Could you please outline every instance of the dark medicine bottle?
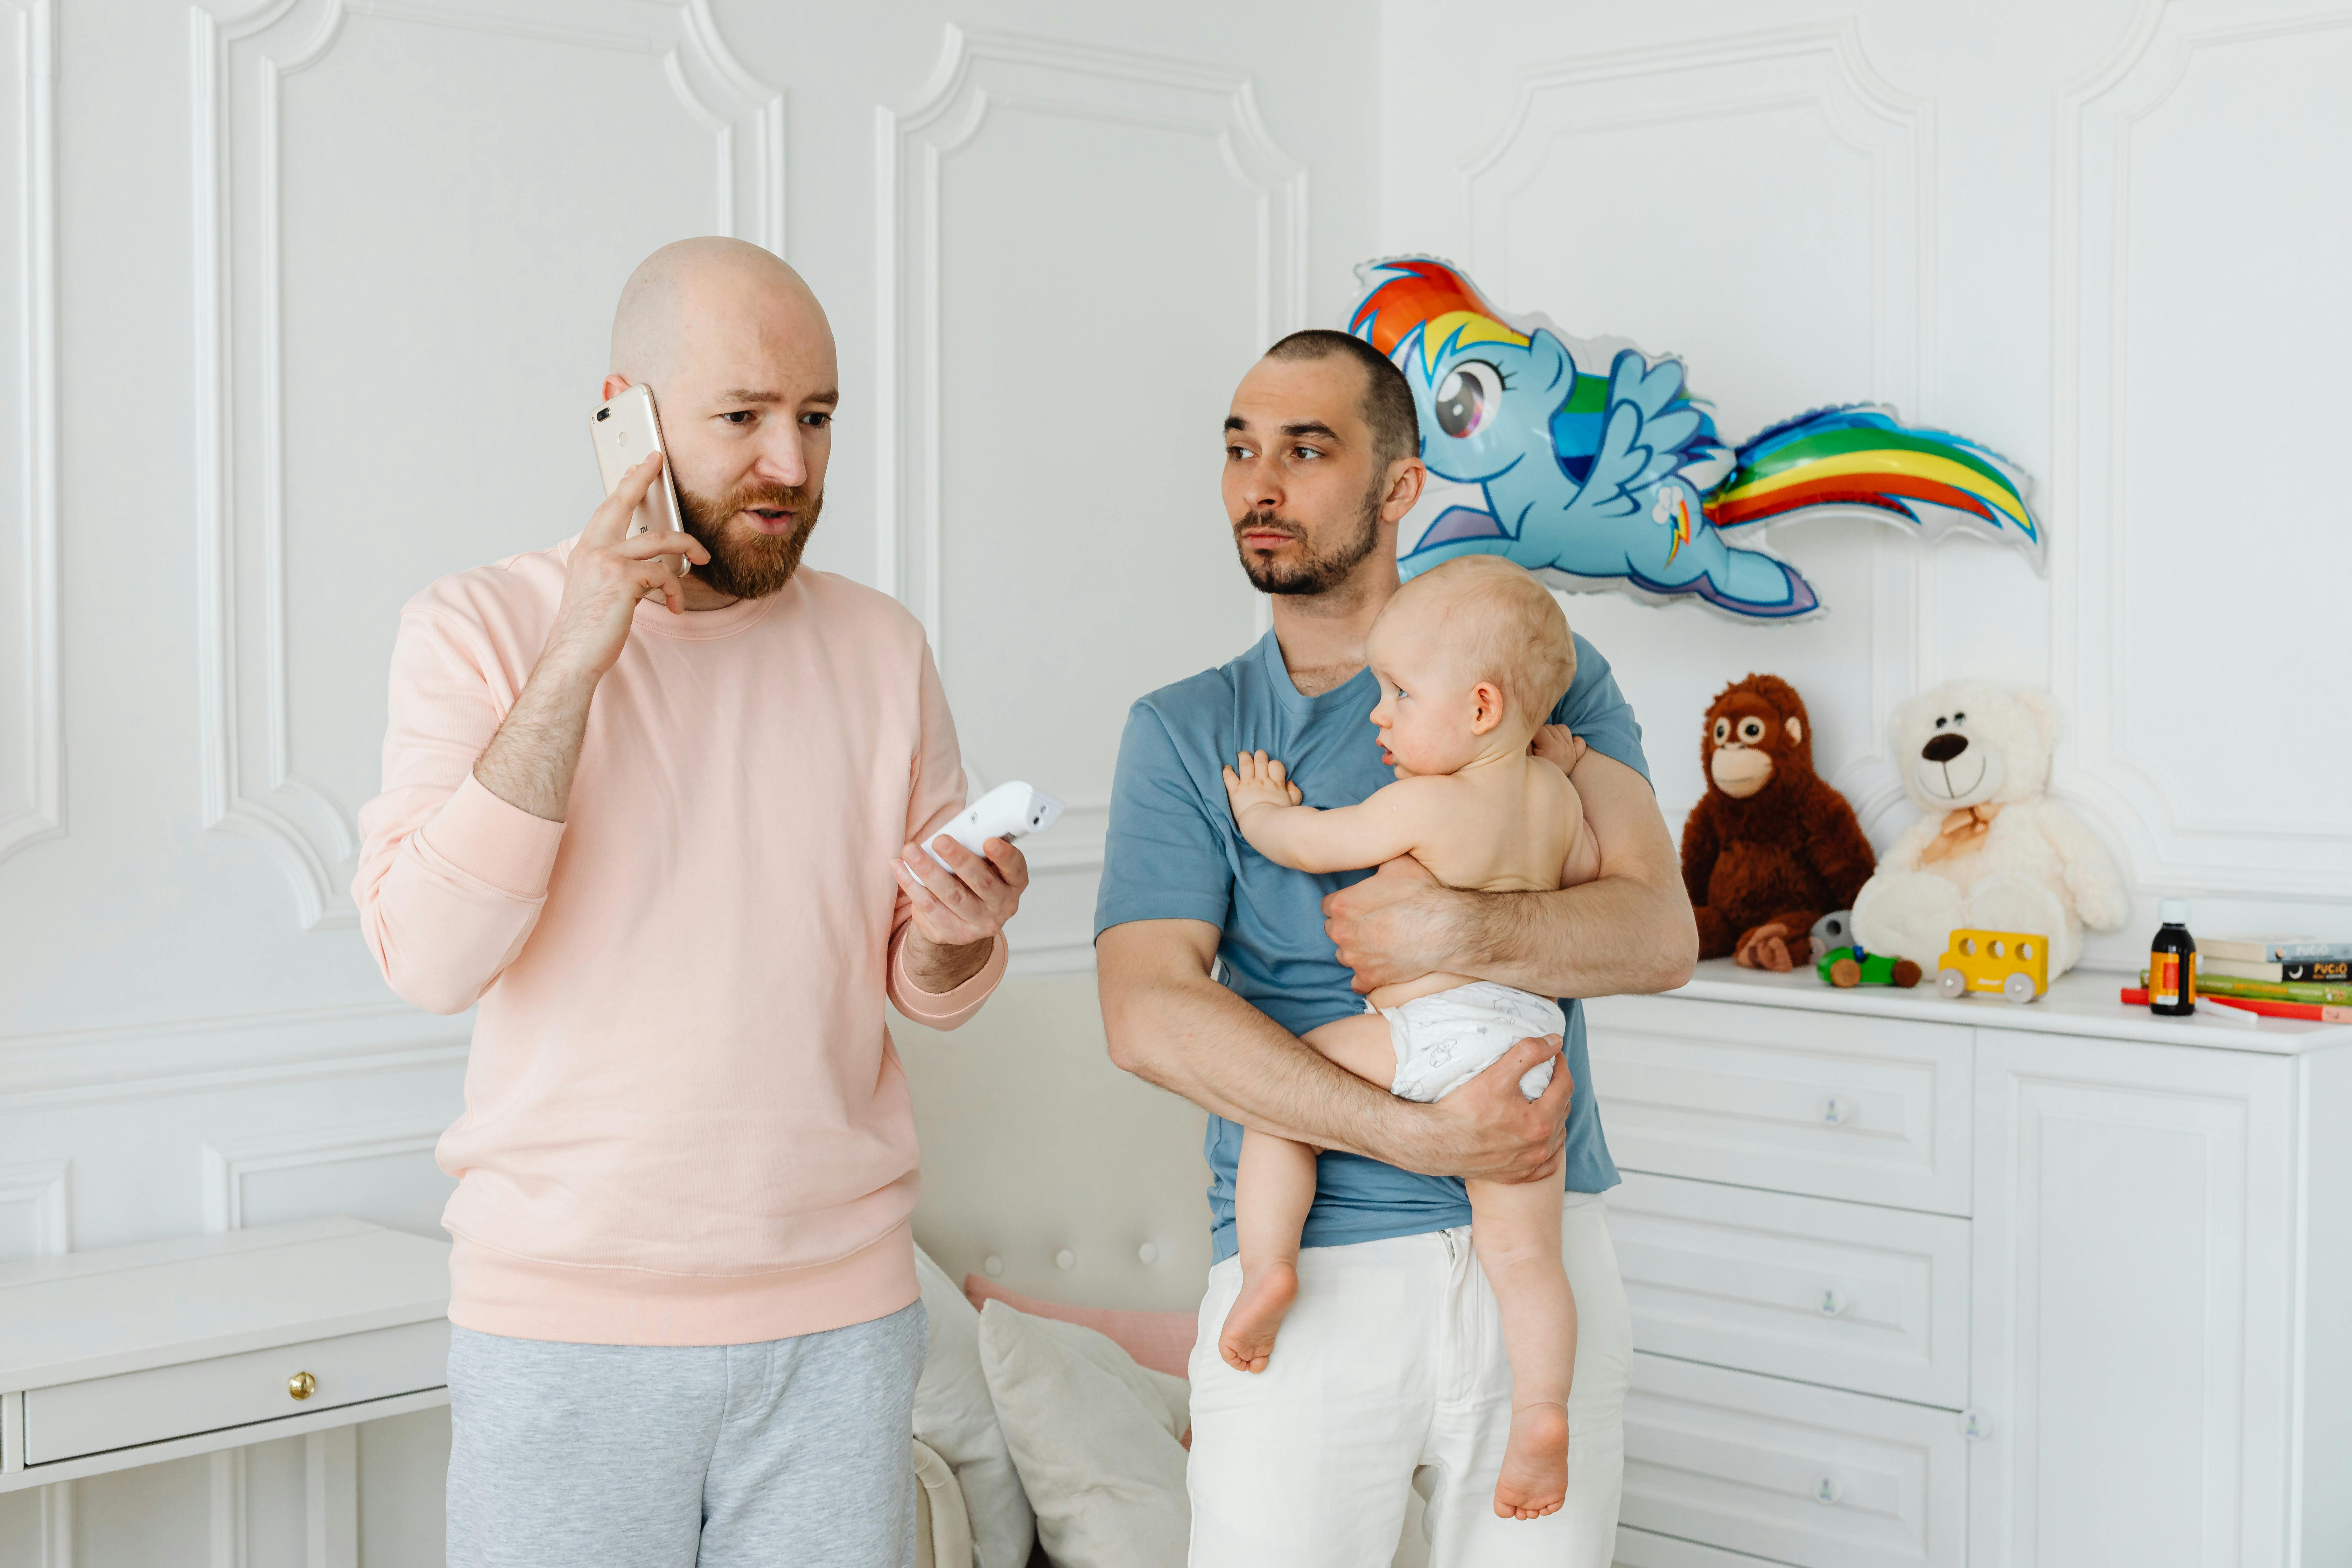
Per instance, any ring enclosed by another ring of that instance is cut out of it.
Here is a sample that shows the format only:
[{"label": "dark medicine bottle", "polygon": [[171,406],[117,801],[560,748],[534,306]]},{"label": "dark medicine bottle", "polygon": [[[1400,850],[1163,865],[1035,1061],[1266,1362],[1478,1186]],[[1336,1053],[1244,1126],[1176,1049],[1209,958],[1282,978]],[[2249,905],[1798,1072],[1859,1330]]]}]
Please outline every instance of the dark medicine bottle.
[{"label": "dark medicine bottle", "polygon": [[2164,900],[2159,905],[2160,930],[2151,943],[2147,985],[2148,1005],[2152,1015],[2179,1016],[2194,1014],[2196,1001],[2195,943],[2186,925],[2189,907],[2185,900]]}]

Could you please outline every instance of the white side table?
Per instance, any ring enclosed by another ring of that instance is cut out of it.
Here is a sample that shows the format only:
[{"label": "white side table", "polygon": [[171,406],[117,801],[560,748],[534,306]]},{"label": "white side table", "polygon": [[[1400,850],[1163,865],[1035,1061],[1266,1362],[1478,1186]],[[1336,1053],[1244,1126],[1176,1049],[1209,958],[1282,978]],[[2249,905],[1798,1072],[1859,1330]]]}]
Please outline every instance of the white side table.
[{"label": "white side table", "polygon": [[449,1245],[341,1216],[0,1266],[0,1493],[339,1426],[446,1404]]}]

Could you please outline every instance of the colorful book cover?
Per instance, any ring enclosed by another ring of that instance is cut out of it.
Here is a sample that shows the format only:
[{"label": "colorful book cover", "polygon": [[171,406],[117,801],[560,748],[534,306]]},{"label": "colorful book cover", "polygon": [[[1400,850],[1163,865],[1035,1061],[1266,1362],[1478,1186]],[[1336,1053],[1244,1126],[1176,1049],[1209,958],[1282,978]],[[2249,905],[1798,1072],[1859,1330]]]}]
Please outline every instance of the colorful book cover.
[{"label": "colorful book cover", "polygon": [[[2336,1005],[2352,1005],[2352,984],[2343,984],[2254,981],[2217,974],[2208,976],[2200,972],[2198,982],[2199,991],[2215,995]],[[2147,971],[2140,971],[2141,984],[2147,984]]]},{"label": "colorful book cover", "polygon": [[2246,936],[2198,936],[2194,939],[2200,957],[2259,963],[2276,963],[2290,958],[2352,958],[2352,942],[2331,942],[2306,936],[2272,937]]},{"label": "colorful book cover", "polygon": [[2352,960],[2337,959],[2287,960],[2280,965],[2283,980],[2287,982],[2329,984],[2352,984]]}]

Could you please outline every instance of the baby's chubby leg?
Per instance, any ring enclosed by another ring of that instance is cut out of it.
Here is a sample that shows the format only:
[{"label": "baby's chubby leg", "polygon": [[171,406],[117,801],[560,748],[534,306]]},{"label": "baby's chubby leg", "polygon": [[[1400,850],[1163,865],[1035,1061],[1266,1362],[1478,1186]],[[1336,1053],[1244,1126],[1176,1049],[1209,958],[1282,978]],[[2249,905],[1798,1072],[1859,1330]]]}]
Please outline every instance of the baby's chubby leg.
[{"label": "baby's chubby leg", "polygon": [[[1297,1264],[1302,1231],[1316,1191],[1316,1151],[1309,1146],[1245,1128],[1235,1176],[1235,1233],[1244,1281],[1219,1334],[1219,1352],[1236,1369],[1254,1373],[1265,1370],[1280,1324],[1297,1294]],[[1327,1058],[1384,1089],[1393,1081],[1396,1060],[1388,1021],[1375,1014],[1366,1014],[1338,1020],[1309,1032],[1304,1038]]]},{"label": "baby's chubby leg", "polygon": [[1309,1031],[1302,1039],[1328,1060],[1382,1089],[1390,1089],[1397,1078],[1398,1058],[1390,1021],[1380,1014],[1370,1012],[1346,1016]]},{"label": "baby's chubby leg", "polygon": [[1310,1146],[1252,1129],[1244,1129],[1235,1175],[1235,1235],[1244,1283],[1219,1331],[1219,1353],[1233,1367],[1251,1373],[1265,1370],[1281,1321],[1297,1297],[1297,1266],[1302,1231],[1316,1192],[1316,1151]]},{"label": "baby's chubby leg", "polygon": [[1536,1519],[1557,1510],[1565,1501],[1569,1440],[1566,1405],[1572,1379],[1577,1335],[1576,1307],[1561,1260],[1562,1188],[1556,1180],[1510,1184],[1475,1181],[1465,1184],[1473,1214],[1472,1243],[1496,1298],[1513,1379],[1511,1431],[1494,1500],[1495,1512],[1502,1518]]}]

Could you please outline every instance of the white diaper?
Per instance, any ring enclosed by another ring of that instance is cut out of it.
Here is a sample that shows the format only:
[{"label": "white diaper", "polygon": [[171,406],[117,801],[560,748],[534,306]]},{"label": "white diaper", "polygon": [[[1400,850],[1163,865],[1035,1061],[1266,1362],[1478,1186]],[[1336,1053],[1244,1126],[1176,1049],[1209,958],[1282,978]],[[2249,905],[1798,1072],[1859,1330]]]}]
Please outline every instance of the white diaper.
[{"label": "white diaper", "polygon": [[[1377,1009],[1367,1001],[1366,1011],[1378,1011],[1389,1021],[1398,1068],[1391,1090],[1398,1097],[1423,1102],[1435,1101],[1492,1065],[1521,1039],[1565,1034],[1565,1014],[1555,1000],[1491,982],[1477,982],[1415,999],[1395,1008]],[[1538,1098],[1550,1080],[1554,1062],[1548,1059],[1521,1076],[1520,1088],[1529,1100]]]}]

